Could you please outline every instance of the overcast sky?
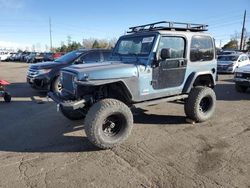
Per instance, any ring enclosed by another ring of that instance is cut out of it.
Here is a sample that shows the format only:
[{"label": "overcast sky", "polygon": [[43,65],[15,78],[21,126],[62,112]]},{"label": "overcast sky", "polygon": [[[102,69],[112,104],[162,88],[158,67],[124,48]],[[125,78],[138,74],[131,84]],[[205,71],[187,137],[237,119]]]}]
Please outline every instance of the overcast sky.
[{"label": "overcast sky", "polygon": [[52,23],[52,30],[53,46],[59,46],[63,40],[65,43],[69,34],[73,40],[81,42],[83,38],[92,38],[109,39],[114,37],[118,38],[121,35],[131,26],[158,21],[167,20],[183,22],[202,23],[209,25],[209,32],[213,34],[216,39],[216,44],[225,44],[236,31],[240,32],[241,30],[244,10],[247,9],[247,18],[246,29],[250,32],[250,0],[216,0],[202,1],[198,0],[180,1],[174,1],[160,0],[156,1],[148,0],[125,0],[121,1],[113,0],[93,0],[89,1],[81,0],[73,0],[69,1],[55,0],[0,0],[0,48],[4,46],[23,47],[35,45],[38,48],[44,49],[47,44],[49,47],[49,17],[51,17]]}]

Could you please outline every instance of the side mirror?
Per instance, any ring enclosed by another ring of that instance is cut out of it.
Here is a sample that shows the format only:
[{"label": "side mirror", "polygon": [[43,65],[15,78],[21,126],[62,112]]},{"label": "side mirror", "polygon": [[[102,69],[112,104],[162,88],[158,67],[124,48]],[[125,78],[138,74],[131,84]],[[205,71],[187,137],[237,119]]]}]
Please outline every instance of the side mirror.
[{"label": "side mirror", "polygon": [[164,60],[169,59],[171,56],[171,52],[170,48],[163,48],[162,50],[161,48],[160,57],[163,61]]}]

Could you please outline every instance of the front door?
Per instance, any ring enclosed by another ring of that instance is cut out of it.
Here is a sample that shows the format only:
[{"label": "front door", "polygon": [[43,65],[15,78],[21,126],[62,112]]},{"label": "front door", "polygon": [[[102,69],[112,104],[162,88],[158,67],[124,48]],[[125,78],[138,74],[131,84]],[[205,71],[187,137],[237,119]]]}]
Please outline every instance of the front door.
[{"label": "front door", "polygon": [[160,43],[158,48],[158,52],[162,51],[161,50],[161,49],[166,48],[170,50],[170,56],[168,59],[164,60],[158,60],[157,66],[153,68],[153,72],[152,85],[154,89],[162,89],[180,86],[183,82],[185,77],[187,62],[185,58],[185,54],[186,44],[185,38],[181,37],[173,36],[164,36],[160,38]]}]

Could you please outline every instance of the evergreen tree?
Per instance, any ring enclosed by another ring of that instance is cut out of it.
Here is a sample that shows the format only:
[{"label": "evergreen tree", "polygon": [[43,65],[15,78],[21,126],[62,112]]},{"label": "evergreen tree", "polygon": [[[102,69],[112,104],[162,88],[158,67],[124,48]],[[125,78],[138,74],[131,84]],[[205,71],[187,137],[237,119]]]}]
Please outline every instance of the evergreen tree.
[{"label": "evergreen tree", "polygon": [[100,48],[99,42],[96,40],[95,40],[92,46],[92,48]]},{"label": "evergreen tree", "polygon": [[224,50],[237,50],[238,48],[238,41],[233,39],[233,40],[230,41],[221,48]]}]

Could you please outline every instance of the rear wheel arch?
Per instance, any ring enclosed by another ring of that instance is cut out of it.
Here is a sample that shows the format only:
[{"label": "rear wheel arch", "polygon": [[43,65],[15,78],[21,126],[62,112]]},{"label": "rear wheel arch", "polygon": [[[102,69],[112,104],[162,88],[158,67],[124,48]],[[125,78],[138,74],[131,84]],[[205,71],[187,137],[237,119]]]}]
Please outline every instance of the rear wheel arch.
[{"label": "rear wheel arch", "polygon": [[212,74],[211,73],[207,73],[199,74],[192,73],[188,78],[183,89],[183,93],[189,93],[193,87],[200,86],[204,86],[212,88],[214,88],[215,84],[215,81]]}]

